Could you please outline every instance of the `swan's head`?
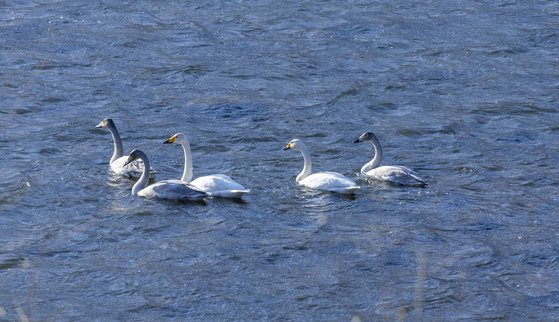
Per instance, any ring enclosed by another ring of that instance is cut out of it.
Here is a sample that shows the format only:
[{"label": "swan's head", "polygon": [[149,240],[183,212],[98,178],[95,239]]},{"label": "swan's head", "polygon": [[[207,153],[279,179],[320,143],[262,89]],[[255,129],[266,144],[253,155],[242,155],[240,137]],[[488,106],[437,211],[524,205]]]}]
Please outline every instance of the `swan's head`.
[{"label": "swan's head", "polygon": [[124,165],[125,166],[129,164],[137,159],[140,159],[143,154],[143,152],[139,150],[135,149],[131,151]]},{"label": "swan's head", "polygon": [[283,150],[287,150],[291,149],[300,150],[300,149],[303,145],[302,141],[301,141],[298,139],[292,139],[283,149]]},{"label": "swan's head", "polygon": [[103,128],[114,127],[115,125],[112,119],[110,118],[105,118],[95,127],[98,128]]},{"label": "swan's head", "polygon": [[354,143],[358,143],[366,141],[370,141],[376,139],[376,136],[371,132],[364,132],[359,138],[354,141]]},{"label": "swan's head", "polygon": [[177,133],[164,142],[162,143],[167,144],[171,144],[175,143],[176,144],[180,144],[186,140],[186,135],[182,133]]}]

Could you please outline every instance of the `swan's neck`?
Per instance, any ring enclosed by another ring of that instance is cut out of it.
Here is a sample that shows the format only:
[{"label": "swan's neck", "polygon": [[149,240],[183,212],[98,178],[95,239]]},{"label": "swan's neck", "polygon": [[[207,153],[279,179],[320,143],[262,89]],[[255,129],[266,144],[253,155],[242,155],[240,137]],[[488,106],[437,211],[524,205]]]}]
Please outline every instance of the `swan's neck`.
[{"label": "swan's neck", "polygon": [[380,143],[377,138],[373,136],[373,138],[368,141],[372,144],[374,151],[374,155],[373,159],[364,165],[361,169],[361,173],[365,173],[379,166],[382,160],[383,156],[383,151],[381,146]]},{"label": "swan's neck", "polygon": [[142,153],[141,152],[140,157],[140,158],[143,162],[144,166],[142,170],[142,174],[138,180],[134,185],[132,189],[132,194],[135,195],[140,191],[146,187],[149,179],[149,172],[150,166],[149,161],[146,155]]},{"label": "swan's neck", "polygon": [[310,155],[308,151],[305,146],[301,146],[300,151],[302,153],[304,160],[304,165],[303,169],[296,178],[296,181],[299,182],[311,174],[312,170],[312,165]]},{"label": "swan's neck", "polygon": [[121,139],[118,131],[116,127],[114,126],[109,126],[108,128],[110,131],[112,135],[114,144],[114,151],[110,161],[111,163],[115,160],[123,156],[123,148]]},{"label": "swan's neck", "polygon": [[188,140],[182,140],[181,143],[183,149],[184,155],[184,167],[183,174],[181,178],[181,181],[188,183],[192,180],[193,176],[193,168],[191,151],[190,146]]}]

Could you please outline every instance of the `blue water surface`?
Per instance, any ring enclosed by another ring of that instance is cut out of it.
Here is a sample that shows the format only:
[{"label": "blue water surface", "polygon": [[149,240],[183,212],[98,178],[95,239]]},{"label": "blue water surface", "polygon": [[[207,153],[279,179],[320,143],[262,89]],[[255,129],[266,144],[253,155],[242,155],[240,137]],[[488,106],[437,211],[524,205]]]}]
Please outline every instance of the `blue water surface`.
[{"label": "blue water surface", "polygon": [[[0,4],[0,320],[102,321],[123,320],[363,320],[445,321],[466,319],[559,320],[559,168],[559,2],[555,1],[152,1],[7,1]],[[160,144],[176,132],[187,133],[192,146],[195,176],[223,172],[252,190],[241,202],[223,199],[183,204],[144,199],[130,195],[132,181],[109,174],[108,161],[113,151],[110,133],[93,128],[103,118],[112,116],[121,132],[126,153],[136,147],[145,151],[158,171],[157,180],[180,178],[183,154],[178,146]],[[359,168],[373,156],[371,146],[351,143],[364,131],[373,131],[384,145],[385,164],[404,165],[417,171],[430,184],[425,188],[396,187],[358,179]],[[298,188],[294,179],[304,164],[299,153],[281,149],[292,138],[301,138],[311,150],[315,170],[341,172],[363,186],[353,198]]]}]

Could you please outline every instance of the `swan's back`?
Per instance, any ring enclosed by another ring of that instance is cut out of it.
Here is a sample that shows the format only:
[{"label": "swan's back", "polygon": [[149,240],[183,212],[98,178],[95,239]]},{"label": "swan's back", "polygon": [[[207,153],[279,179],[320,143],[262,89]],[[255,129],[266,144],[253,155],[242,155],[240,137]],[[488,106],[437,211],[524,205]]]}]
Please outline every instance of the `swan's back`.
[{"label": "swan's back", "polygon": [[195,200],[200,200],[208,196],[205,192],[198,190],[197,188],[185,183],[185,182],[178,180],[163,180],[165,181],[160,181],[145,188],[138,192],[139,196],[156,198],[180,201]]},{"label": "swan's back", "polygon": [[139,160],[135,160],[125,166],[128,156],[124,156],[119,158],[110,163],[110,167],[113,172],[118,175],[126,177],[140,177],[142,173],[144,165],[143,161]]},{"label": "swan's back", "polygon": [[382,167],[375,168],[365,173],[367,177],[375,180],[386,181],[390,183],[399,185],[416,186],[427,186],[426,182],[421,178],[412,170],[406,167],[402,166],[380,166]]},{"label": "swan's back", "polygon": [[337,172],[319,172],[310,175],[299,181],[299,185],[300,184],[313,189],[323,190],[341,193],[352,193],[359,188],[354,181]]},{"label": "swan's back", "polygon": [[200,177],[189,183],[212,196],[226,197],[235,198],[241,197],[245,193],[251,191],[240,184],[232,180],[229,176],[222,174],[214,174],[216,175],[211,175]]}]

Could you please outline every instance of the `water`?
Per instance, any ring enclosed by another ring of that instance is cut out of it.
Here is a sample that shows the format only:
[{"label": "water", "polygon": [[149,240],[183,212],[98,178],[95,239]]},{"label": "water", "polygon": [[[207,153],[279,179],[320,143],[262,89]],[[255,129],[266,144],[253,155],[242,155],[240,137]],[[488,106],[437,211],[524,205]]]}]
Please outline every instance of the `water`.
[{"label": "water", "polygon": [[[558,3],[553,1],[512,1],[395,2],[391,1],[192,2],[104,1],[3,1],[0,5],[0,149],[0,319],[11,320],[270,320],[352,320],[559,319],[558,167],[559,157],[559,64]],[[110,176],[107,163],[113,149],[109,132],[93,128],[104,117],[113,117],[123,136],[125,151],[140,147],[148,153],[160,180],[181,177],[182,153],[179,147],[160,144],[175,132],[186,132],[192,144],[195,176],[223,172],[253,190],[240,202],[213,199],[204,204],[179,204],[131,197],[131,181]],[[385,163],[410,166],[430,183],[426,189],[393,187],[359,181],[363,189],[353,198],[299,189],[293,180],[304,163],[299,153],[281,149],[292,137],[302,138],[311,150],[315,170],[339,171],[353,178],[372,153],[369,146],[350,143],[364,131],[375,131],[385,149]]]}]

